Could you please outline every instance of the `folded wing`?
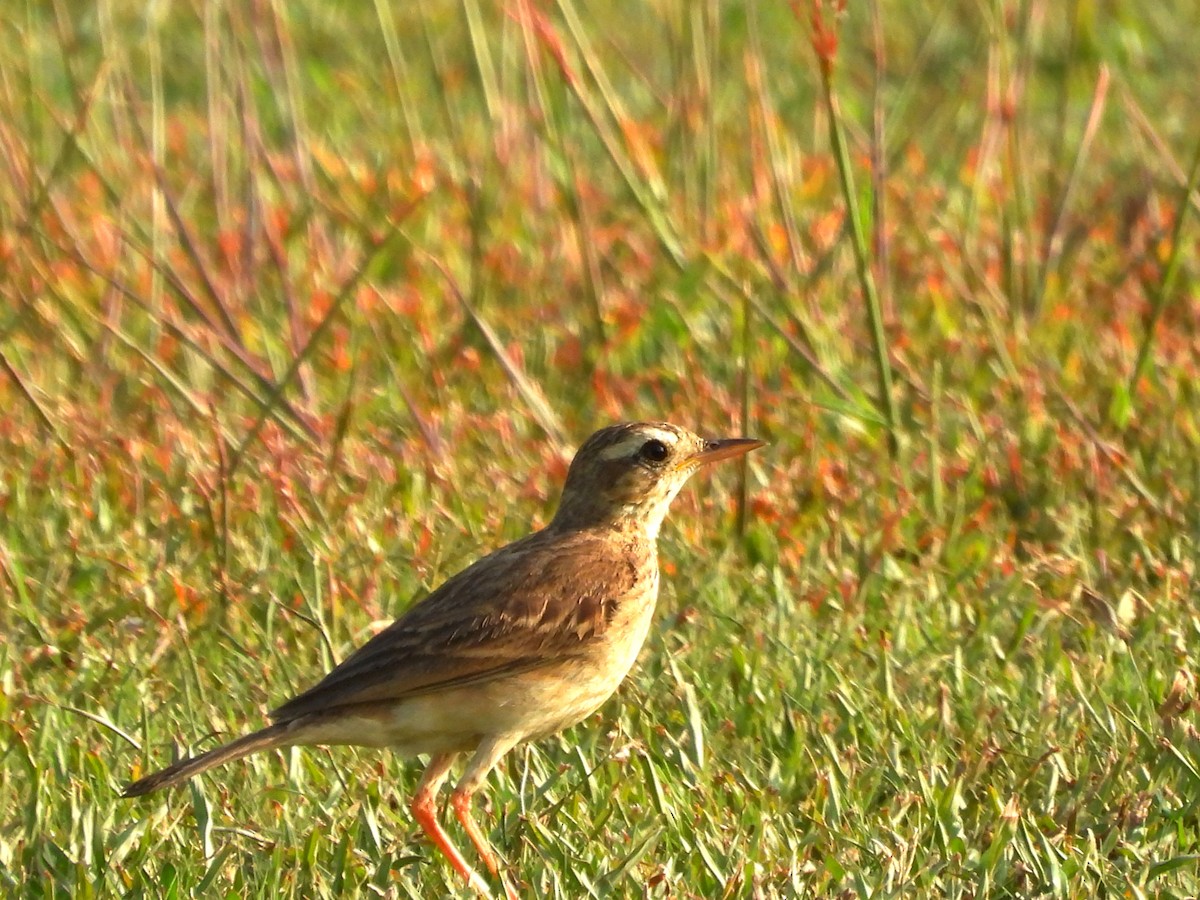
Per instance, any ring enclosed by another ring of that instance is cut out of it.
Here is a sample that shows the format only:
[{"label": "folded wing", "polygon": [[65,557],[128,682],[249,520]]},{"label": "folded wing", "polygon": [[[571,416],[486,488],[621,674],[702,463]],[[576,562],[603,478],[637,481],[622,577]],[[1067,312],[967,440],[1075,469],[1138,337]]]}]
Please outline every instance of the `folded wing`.
[{"label": "folded wing", "polygon": [[621,600],[637,588],[638,573],[646,570],[624,549],[583,531],[549,538],[547,532],[536,533],[478,561],[454,576],[336,667],[320,682],[272,712],[271,717],[276,722],[350,705],[391,700],[529,670],[584,653],[588,645],[603,634]]}]

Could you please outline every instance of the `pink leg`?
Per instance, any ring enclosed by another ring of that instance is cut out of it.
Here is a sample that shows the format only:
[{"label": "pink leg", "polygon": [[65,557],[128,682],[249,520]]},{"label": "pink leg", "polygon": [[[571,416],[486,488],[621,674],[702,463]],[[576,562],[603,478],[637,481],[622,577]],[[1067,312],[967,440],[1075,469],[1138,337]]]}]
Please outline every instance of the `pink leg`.
[{"label": "pink leg", "polygon": [[472,796],[482,785],[487,775],[503,755],[515,745],[516,741],[506,737],[495,737],[480,745],[451,796],[451,804],[458,819],[478,853],[492,875],[501,879],[508,900],[519,900],[517,893],[501,875],[498,858],[482,830],[471,815]]},{"label": "pink leg", "polygon": [[448,776],[449,770],[457,754],[434,755],[425,771],[410,804],[414,818],[433,843],[447,858],[456,871],[466,880],[469,886],[486,896],[490,896],[490,891],[481,877],[466,862],[462,855],[452,843],[437,819],[436,808],[436,794]]}]

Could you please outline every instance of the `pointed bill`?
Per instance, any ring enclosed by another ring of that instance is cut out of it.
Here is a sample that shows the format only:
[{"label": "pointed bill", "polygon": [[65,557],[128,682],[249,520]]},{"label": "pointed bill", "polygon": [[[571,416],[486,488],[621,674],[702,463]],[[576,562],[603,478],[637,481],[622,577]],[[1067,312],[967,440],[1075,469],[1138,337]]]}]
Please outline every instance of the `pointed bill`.
[{"label": "pointed bill", "polygon": [[758,448],[765,446],[765,442],[757,439],[743,438],[733,438],[720,440],[706,440],[703,449],[691,457],[690,461],[700,465],[704,465],[742,455]]}]

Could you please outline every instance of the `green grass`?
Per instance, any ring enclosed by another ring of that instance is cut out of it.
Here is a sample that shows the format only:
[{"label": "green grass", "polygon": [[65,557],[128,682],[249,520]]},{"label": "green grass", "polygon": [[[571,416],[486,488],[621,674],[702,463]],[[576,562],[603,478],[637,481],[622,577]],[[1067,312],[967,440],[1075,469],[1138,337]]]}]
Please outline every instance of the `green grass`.
[{"label": "green grass", "polygon": [[405,809],[420,766],[379,753],[341,749],[272,752],[214,772],[168,796],[118,801],[129,779],[251,726],[452,572],[550,516],[571,450],[594,428],[617,419],[666,418],[716,434],[750,433],[771,442],[748,463],[698,480],[677,500],[661,543],[666,574],[656,630],[616,699],[569,733],[514,752],[490,781],[480,815],[529,897],[773,897],[1194,896],[1200,888],[1197,553],[1200,546],[1197,268],[1195,73],[1199,20],[1190,3],[880,5],[821,10],[830,77],[822,77],[809,6],[701,3],[455,4],[29,4],[0,13],[0,834],[0,894],[32,897],[465,896]]}]

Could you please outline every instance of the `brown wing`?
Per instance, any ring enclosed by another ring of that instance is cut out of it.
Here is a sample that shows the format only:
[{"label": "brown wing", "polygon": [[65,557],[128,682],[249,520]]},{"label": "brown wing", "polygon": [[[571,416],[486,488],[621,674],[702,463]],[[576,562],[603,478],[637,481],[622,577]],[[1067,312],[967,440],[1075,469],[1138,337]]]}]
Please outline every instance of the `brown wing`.
[{"label": "brown wing", "polygon": [[555,534],[540,531],[482,559],[451,578],[331,671],[322,681],[270,713],[276,722],[345,705],[392,700],[505,674],[525,671],[579,654],[590,641],[603,634],[618,603],[636,587],[639,573],[645,574],[645,559],[635,557],[632,547],[618,547],[587,532]]}]

